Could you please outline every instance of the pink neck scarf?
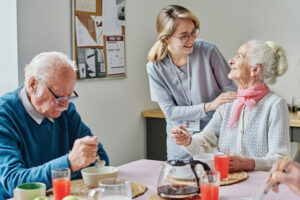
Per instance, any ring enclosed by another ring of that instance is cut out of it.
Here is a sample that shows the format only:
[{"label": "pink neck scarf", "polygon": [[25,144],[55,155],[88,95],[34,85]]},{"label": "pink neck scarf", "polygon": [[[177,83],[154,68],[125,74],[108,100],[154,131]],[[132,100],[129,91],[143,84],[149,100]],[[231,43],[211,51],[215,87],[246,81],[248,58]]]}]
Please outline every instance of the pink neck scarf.
[{"label": "pink neck scarf", "polygon": [[240,113],[244,105],[250,109],[250,111],[251,111],[258,101],[266,95],[270,90],[268,86],[264,83],[260,83],[262,84],[259,84],[247,89],[243,89],[239,88],[238,90],[237,99],[238,97],[238,102],[234,110],[230,119],[229,125],[230,129],[239,119]]}]

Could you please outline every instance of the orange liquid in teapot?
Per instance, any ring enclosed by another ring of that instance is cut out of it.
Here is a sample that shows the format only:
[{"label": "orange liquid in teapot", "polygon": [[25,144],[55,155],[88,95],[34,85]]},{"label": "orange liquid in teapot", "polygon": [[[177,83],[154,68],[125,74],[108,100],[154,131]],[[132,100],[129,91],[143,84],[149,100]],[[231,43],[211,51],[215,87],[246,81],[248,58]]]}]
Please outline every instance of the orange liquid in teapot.
[{"label": "orange liquid in teapot", "polygon": [[197,193],[197,187],[189,185],[181,184],[174,184],[170,185],[165,185],[158,187],[158,193],[160,196],[171,195],[186,195],[193,194]]}]

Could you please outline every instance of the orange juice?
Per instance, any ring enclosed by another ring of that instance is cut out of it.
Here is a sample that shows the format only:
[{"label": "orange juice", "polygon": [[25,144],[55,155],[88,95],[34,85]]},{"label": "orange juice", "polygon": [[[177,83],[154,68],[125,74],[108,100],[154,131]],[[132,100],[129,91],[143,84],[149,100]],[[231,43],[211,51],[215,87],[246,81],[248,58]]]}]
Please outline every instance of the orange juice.
[{"label": "orange juice", "polygon": [[207,184],[202,184],[200,185],[201,195],[201,200],[218,200],[219,198],[219,186],[217,185],[211,184],[213,183],[209,183]]},{"label": "orange juice", "polygon": [[69,195],[70,195],[70,180],[67,178],[57,178],[53,180],[52,179],[52,184],[54,196],[54,200],[61,200],[65,197]]},{"label": "orange juice", "polygon": [[220,179],[223,180],[228,178],[229,161],[229,157],[225,155],[215,155],[214,158],[214,162],[215,170],[220,172]]}]

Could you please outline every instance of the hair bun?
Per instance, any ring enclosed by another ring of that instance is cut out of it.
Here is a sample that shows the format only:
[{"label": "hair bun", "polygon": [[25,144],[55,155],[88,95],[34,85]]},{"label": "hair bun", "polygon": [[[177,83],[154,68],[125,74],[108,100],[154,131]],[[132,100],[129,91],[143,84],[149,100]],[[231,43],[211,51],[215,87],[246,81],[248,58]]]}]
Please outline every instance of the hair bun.
[{"label": "hair bun", "polygon": [[281,76],[287,71],[288,67],[287,59],[286,57],[285,50],[283,48],[272,41],[267,41],[266,43],[272,50],[272,54],[274,55],[276,71],[275,75],[277,76]]}]

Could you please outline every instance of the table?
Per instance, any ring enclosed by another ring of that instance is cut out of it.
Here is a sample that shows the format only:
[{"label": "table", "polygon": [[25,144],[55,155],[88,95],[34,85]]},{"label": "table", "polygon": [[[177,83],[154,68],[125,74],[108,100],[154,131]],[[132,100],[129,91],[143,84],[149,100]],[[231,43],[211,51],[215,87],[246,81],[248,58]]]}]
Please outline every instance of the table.
[{"label": "table", "polygon": [[[138,197],[134,200],[147,200],[152,194],[156,193],[156,188],[160,171],[163,165],[163,161],[150,160],[142,159],[119,166],[119,177],[124,179],[136,181],[140,182],[146,185],[147,189],[146,193]],[[269,172],[258,171],[253,172],[249,172],[248,175],[249,175],[248,179],[242,182],[231,185],[225,186],[220,187],[220,200],[227,200],[239,198],[254,197],[259,196],[262,192],[265,185],[265,181],[268,176]],[[284,200],[282,199],[293,200],[300,199],[300,197],[294,194],[284,185],[280,185],[278,194],[271,191],[266,195],[265,200]]]}]

